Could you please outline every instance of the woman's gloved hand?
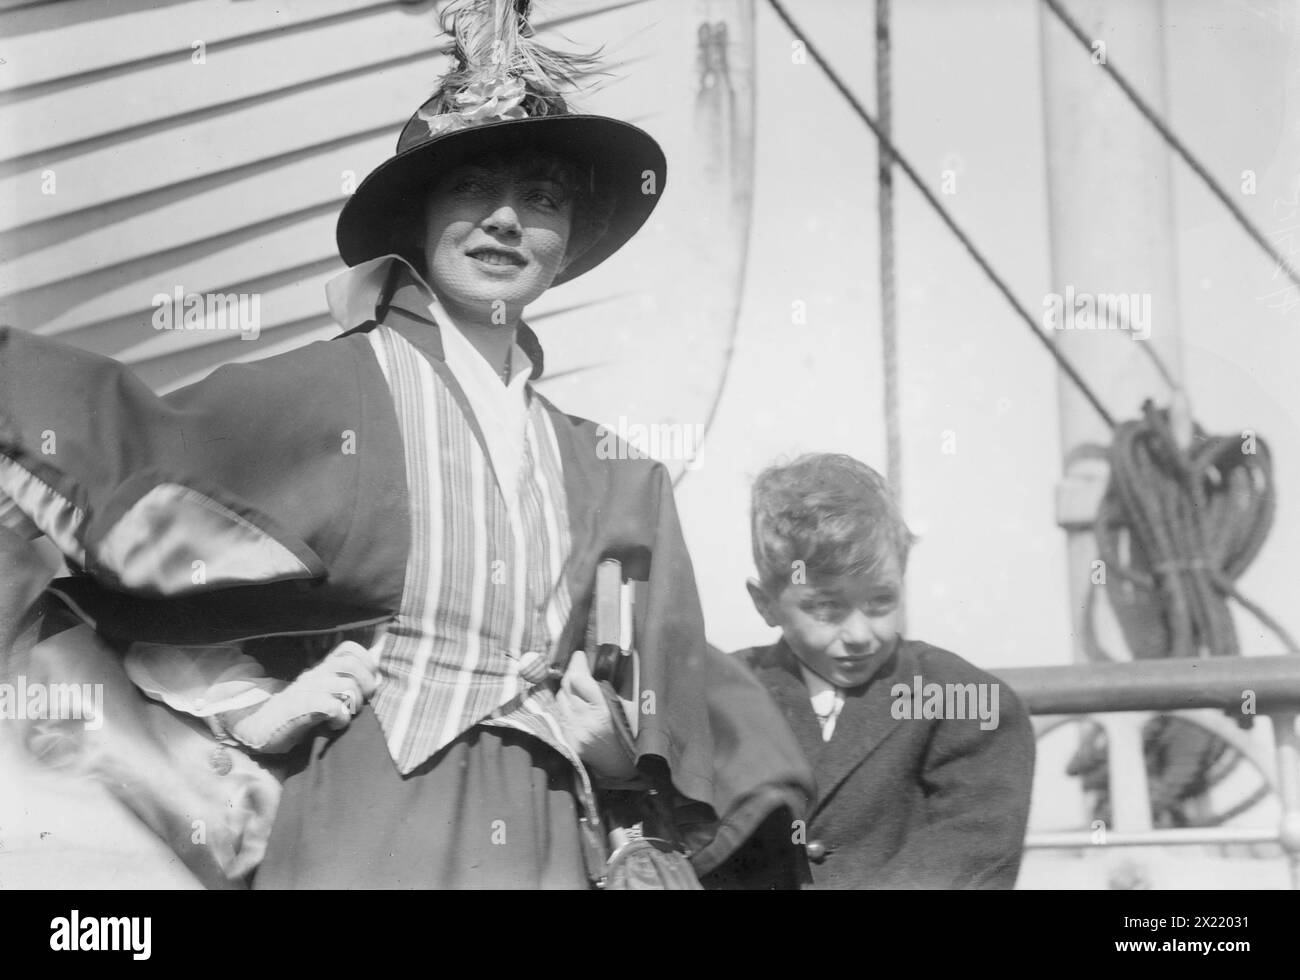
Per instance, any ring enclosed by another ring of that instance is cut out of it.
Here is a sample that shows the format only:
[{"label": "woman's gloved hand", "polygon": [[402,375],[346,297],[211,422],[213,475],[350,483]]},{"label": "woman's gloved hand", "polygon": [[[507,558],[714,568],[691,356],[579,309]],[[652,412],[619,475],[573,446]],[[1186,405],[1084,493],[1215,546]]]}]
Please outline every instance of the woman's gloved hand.
[{"label": "woman's gloved hand", "polygon": [[594,775],[605,780],[626,780],[636,776],[635,751],[617,726],[610,712],[610,706],[598,681],[592,676],[585,652],[577,650],[571,658],[555,697],[559,722],[571,746]]},{"label": "woman's gloved hand", "polygon": [[323,722],[336,731],[346,727],[376,690],[378,682],[378,654],[348,640],[335,648],[320,663],[305,671],[286,687],[255,706],[222,714],[217,717],[230,736],[254,751],[262,753],[282,753],[294,747],[314,728]]}]

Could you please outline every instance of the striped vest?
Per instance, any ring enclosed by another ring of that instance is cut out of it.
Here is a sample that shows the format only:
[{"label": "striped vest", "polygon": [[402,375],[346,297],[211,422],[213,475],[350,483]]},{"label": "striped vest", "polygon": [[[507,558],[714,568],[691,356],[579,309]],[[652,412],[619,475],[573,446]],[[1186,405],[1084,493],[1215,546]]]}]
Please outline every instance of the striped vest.
[{"label": "striped vest", "polygon": [[379,325],[368,335],[393,397],[405,453],[412,537],[399,613],[379,642],[381,683],[372,703],[399,771],[407,774],[476,724],[488,722],[531,731],[569,755],[550,715],[551,691],[543,685],[571,604],[563,567],[570,551],[568,516],[559,450],[549,416],[540,399],[529,390],[524,455],[514,499],[505,499],[460,389],[432,361],[390,327]]}]

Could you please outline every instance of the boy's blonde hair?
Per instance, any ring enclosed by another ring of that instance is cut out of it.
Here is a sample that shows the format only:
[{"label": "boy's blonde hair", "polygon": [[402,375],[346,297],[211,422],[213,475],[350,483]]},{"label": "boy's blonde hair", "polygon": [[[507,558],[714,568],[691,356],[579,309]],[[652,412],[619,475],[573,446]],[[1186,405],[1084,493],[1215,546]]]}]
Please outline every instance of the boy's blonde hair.
[{"label": "boy's blonde hair", "polygon": [[801,566],[808,584],[834,577],[878,574],[890,560],[897,560],[900,572],[905,571],[909,550],[915,539],[906,525],[885,480],[873,469],[848,455],[819,453],[801,456],[788,464],[771,466],[758,475],[752,489],[751,535],[754,560],[762,587],[775,598],[794,580],[793,575]]}]

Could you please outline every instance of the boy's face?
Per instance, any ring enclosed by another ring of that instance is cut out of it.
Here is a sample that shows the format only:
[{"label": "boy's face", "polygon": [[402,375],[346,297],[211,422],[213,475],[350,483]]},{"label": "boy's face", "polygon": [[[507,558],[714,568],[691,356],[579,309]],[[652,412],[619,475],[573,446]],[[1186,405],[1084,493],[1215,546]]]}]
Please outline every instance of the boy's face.
[{"label": "boy's face", "polygon": [[504,322],[494,317],[503,302],[512,319],[550,286],[561,267],[569,241],[573,206],[570,191],[556,174],[557,167],[540,157],[511,160],[498,157],[467,163],[448,172],[435,186],[426,204],[423,245],[429,281],[451,313],[475,321]]},{"label": "boy's face", "polygon": [[892,562],[879,574],[868,576],[844,576],[786,585],[778,595],[772,596],[755,580],[748,583],[754,604],[769,626],[779,627],[792,651],[809,669],[838,687],[848,688],[867,683],[883,658],[892,652],[898,640],[898,621],[902,579],[898,562]]}]

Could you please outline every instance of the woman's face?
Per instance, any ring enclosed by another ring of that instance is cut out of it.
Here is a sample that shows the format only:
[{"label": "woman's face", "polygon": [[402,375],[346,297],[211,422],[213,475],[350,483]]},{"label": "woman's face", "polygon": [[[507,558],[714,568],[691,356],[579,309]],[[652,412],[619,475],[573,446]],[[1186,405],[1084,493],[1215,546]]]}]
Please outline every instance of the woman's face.
[{"label": "woman's face", "polygon": [[436,184],[426,204],[423,244],[428,281],[450,312],[476,323],[513,324],[525,307],[547,290],[561,268],[571,232],[573,204],[562,166],[538,154],[510,159],[499,156],[484,158],[452,169]]}]

